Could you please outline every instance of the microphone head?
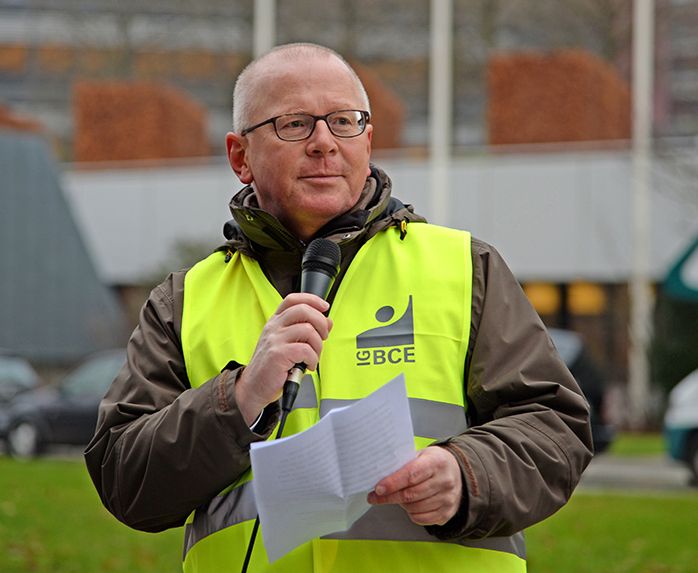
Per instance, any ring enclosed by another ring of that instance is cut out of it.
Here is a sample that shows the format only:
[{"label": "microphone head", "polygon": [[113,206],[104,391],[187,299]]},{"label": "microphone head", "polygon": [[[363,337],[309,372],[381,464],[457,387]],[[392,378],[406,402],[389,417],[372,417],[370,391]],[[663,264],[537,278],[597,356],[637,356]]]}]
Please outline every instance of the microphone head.
[{"label": "microphone head", "polygon": [[321,272],[333,278],[338,274],[341,258],[340,246],[328,239],[319,238],[313,240],[308,246],[304,254],[302,261],[302,272]]},{"label": "microphone head", "polygon": [[339,269],[341,255],[338,245],[327,239],[315,239],[308,246],[302,260],[301,285],[301,292],[314,294],[324,299],[327,297]]}]

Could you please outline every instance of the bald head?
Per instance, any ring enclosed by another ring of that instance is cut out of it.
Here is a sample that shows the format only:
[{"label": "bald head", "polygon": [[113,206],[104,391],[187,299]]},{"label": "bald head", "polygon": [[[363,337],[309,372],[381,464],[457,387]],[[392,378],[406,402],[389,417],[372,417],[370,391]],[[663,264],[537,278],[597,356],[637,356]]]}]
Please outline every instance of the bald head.
[{"label": "bald head", "polygon": [[351,66],[335,51],[320,45],[305,43],[296,43],[279,46],[250,63],[239,75],[235,85],[233,96],[233,131],[238,133],[250,124],[255,111],[255,103],[260,99],[256,96],[264,91],[275,78],[284,65],[315,59],[335,59],[342,63],[352,78],[365,110],[370,111],[368,96],[358,76]]}]

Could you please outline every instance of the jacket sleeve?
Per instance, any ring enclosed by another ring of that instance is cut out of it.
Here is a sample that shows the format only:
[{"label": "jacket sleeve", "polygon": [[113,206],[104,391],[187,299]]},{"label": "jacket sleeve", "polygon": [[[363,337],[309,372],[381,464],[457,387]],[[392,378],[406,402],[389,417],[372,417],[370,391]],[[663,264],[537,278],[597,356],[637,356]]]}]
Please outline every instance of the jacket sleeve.
[{"label": "jacket sleeve", "polygon": [[251,432],[235,404],[234,387],[240,367],[227,369],[198,388],[192,389],[187,378],[179,335],[184,272],[173,275],[153,290],[141,311],[139,324],[133,333],[127,347],[127,360],[100,405],[96,433],[85,452],[87,468],[105,506],[121,521],[134,528],[146,531],[158,531],[181,525],[194,508],[212,498],[249,467],[249,446],[251,442],[264,439],[271,433],[277,417],[273,407],[255,429],[260,433]]},{"label": "jacket sleeve", "polygon": [[500,255],[489,245],[473,239],[473,309],[466,389],[470,427],[464,434],[450,438],[441,444],[454,454],[461,468],[464,486],[464,498],[459,512],[445,526],[433,526],[426,529],[440,538],[480,538],[495,535],[510,535],[546,518],[563,506],[570,497],[592,456],[592,447],[588,406],[577,384],[555,349],[543,324]]}]

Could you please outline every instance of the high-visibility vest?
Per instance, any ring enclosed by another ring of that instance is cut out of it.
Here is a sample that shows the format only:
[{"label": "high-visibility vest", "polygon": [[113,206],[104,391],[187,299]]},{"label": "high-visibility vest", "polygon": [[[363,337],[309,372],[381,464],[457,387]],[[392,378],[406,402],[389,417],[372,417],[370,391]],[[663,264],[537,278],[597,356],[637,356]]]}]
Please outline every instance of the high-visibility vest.
[{"label": "high-visibility vest", "polygon": [[[464,367],[469,338],[472,291],[472,265],[469,233],[421,223],[411,224],[403,241],[393,227],[375,236],[360,248],[340,284],[329,314],[335,324],[322,349],[318,371],[306,374],[284,430],[284,437],[309,428],[331,409],[359,400],[399,374],[404,372],[417,449],[439,439],[462,433],[467,428],[464,382]],[[425,571],[524,572],[526,568],[523,534],[477,540],[464,539],[440,541],[412,522],[398,505],[374,506],[348,530],[309,541],[270,565],[261,538],[256,541],[249,572],[278,572],[353,573],[368,571]],[[182,346],[191,387],[200,386],[218,374],[231,360],[247,365],[263,328],[282,300],[255,260],[236,252],[227,262],[225,253],[218,251],[192,268],[185,277]],[[257,512],[249,469],[237,481],[189,517],[185,529],[184,572],[240,571]]]}]

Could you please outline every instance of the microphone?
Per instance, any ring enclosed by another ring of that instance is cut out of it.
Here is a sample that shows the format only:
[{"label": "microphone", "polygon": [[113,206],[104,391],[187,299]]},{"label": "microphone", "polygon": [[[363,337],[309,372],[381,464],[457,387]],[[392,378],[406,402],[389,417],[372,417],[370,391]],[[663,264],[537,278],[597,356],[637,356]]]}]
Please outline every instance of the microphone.
[{"label": "microphone", "polygon": [[[327,239],[318,238],[312,241],[308,246],[303,256],[301,270],[301,287],[300,292],[314,294],[324,299],[326,298],[339,270],[341,255],[338,245]],[[289,371],[284,386],[281,401],[282,414],[276,436],[278,440],[282,435],[286,419],[294,403],[300,387],[300,383],[306,369],[306,363],[297,363]],[[257,514],[251,535],[241,573],[246,573],[251,557],[260,521]]]},{"label": "microphone", "polygon": [[[327,239],[318,238],[312,241],[308,246],[302,259],[300,292],[314,294],[325,300],[339,271],[341,256],[339,245]],[[290,369],[284,387],[281,402],[281,407],[284,412],[290,412],[300,387],[300,383],[306,369],[306,363],[297,363]]]}]

